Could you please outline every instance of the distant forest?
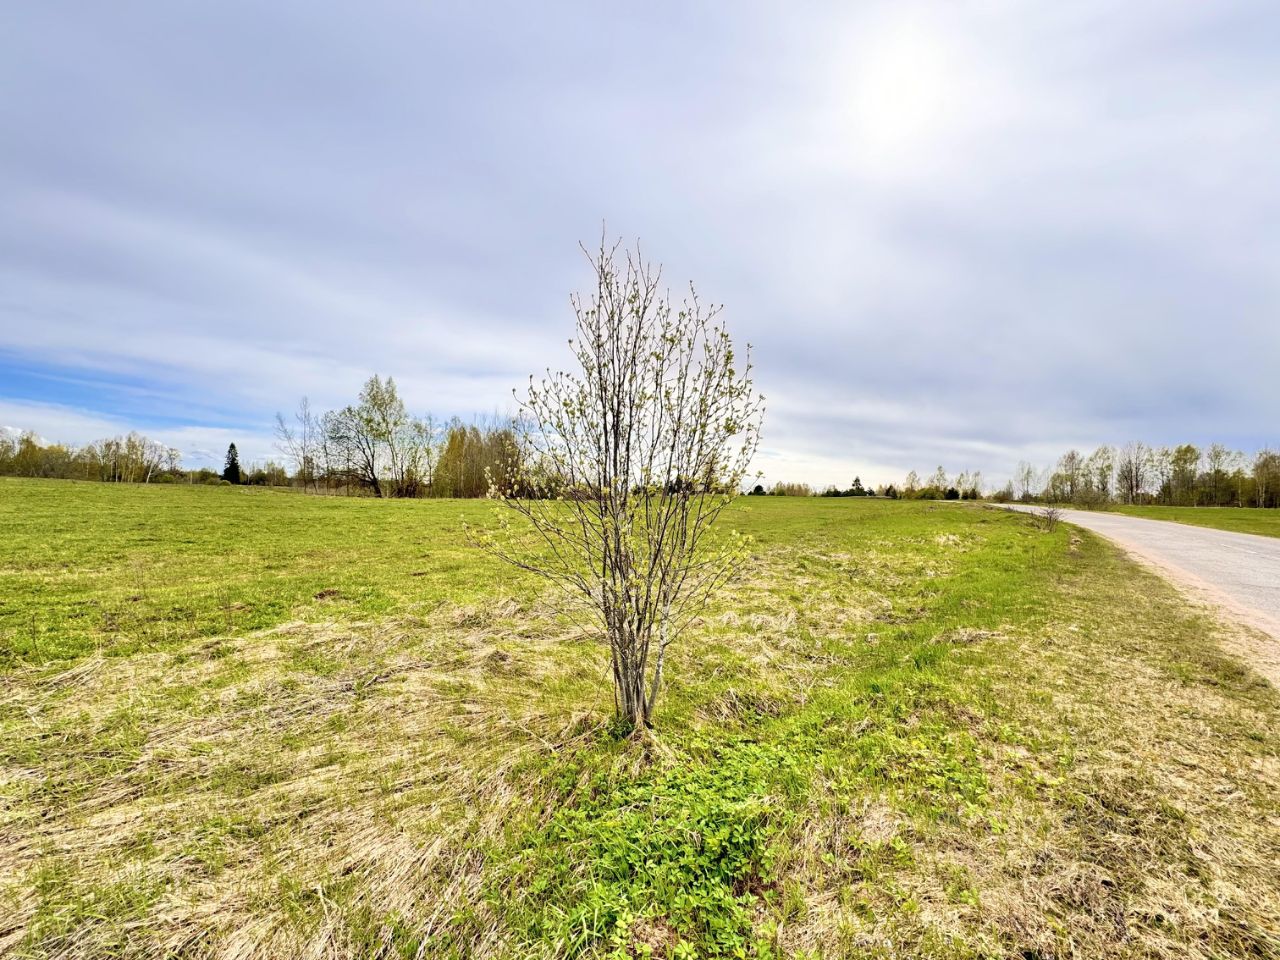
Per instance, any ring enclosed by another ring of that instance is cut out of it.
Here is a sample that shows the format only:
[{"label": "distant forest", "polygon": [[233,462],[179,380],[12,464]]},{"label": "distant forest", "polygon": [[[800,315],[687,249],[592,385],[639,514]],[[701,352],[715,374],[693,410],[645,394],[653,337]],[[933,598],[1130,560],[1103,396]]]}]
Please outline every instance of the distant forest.
[{"label": "distant forest", "polygon": [[1134,441],[1122,447],[1101,446],[1087,456],[1074,449],[1063,454],[1054,466],[1042,470],[1026,462],[1020,463],[1011,482],[994,494],[994,499],[1060,503],[1089,507],[1114,503],[1183,506],[1253,507],[1280,508],[1280,453],[1265,448],[1249,455],[1215,443],[1203,449],[1191,444],[1156,447]]},{"label": "distant forest", "polygon": [[748,495],[761,496],[877,497],[893,499],[931,499],[974,500],[983,499],[981,472],[963,472],[950,478],[941,466],[927,481],[922,482],[913,470],[900,487],[892,484],[866,487],[860,477],[855,477],[849,489],[831,485],[819,491],[804,483],[778,482],[769,487],[757,485]]},{"label": "distant forest", "polygon": [[0,475],[139,483],[180,483],[275,486],[290,486],[307,492],[384,497],[481,497],[487,495],[490,477],[511,466],[518,451],[515,430],[509,422],[468,424],[456,419],[437,426],[431,417],[409,416],[393,379],[374,376],[366,383],[355,404],[318,414],[304,397],[292,416],[276,415],[276,444],[282,460],[242,466],[234,443],[228,450],[223,469],[182,469],[180,451],[137,433],[76,446],[57,443],[43,444],[30,431],[17,437],[0,436]]},{"label": "distant forest", "polygon": [[91,480],[109,482],[172,482],[180,476],[184,481],[204,473],[216,483],[219,475],[212,471],[186,471],[181,469],[181,452],[134,432],[124,437],[109,438],[77,447],[58,443],[42,444],[34,433],[26,432],[18,436],[0,435],[0,475],[28,477]]},{"label": "distant forest", "polygon": [[1157,447],[1134,441],[1121,447],[1102,446],[1087,455],[1073,449],[1062,455],[1052,467],[1040,468],[1025,461],[1019,464],[1013,476],[1003,487],[984,491],[980,474],[960,474],[950,480],[941,466],[924,482],[912,471],[897,491],[892,487],[879,491],[889,496],[931,499],[988,499],[998,502],[1069,504],[1086,508],[1113,504],[1144,505],[1280,508],[1280,453],[1265,448],[1250,455],[1215,443],[1203,449],[1191,444]]},{"label": "distant forest", "polygon": [[[385,497],[484,497],[492,477],[500,481],[519,455],[516,428],[510,420],[468,424],[456,419],[440,424],[408,413],[392,378],[371,377],[354,404],[319,414],[304,397],[292,415],[276,414],[276,445],[282,460],[242,468],[233,444],[222,470],[182,468],[180,451],[136,433],[78,446],[40,443],[33,433],[0,437],[0,475],[140,483],[244,484],[295,488],[312,493]],[[912,470],[900,485],[865,486],[859,477],[847,488],[829,487],[818,492],[803,482],[755,486],[751,495],[1016,501],[1098,507],[1114,504],[1280,508],[1280,454],[1266,448],[1248,455],[1215,443],[1203,449],[1191,444],[1158,448],[1136,441],[1121,447],[1102,446],[1087,455],[1072,449],[1047,469],[1023,461],[1005,486],[989,490],[978,471],[950,475],[940,466],[924,479]]]},{"label": "distant forest", "polygon": [[987,490],[980,472],[963,472],[950,476],[941,465],[925,479],[912,470],[899,486],[891,484],[868,488],[857,476],[849,488],[828,487],[817,492],[809,484],[778,482],[769,487],[757,484],[750,495],[767,496],[880,497],[894,499],[959,500],[1068,504],[1086,508],[1120,504],[1280,508],[1280,454],[1265,448],[1250,455],[1214,443],[1205,449],[1189,444],[1159,448],[1135,441],[1122,447],[1101,446],[1087,456],[1076,450],[1067,451],[1052,467],[1040,468],[1027,462],[1019,463],[1014,476],[1002,487]]}]

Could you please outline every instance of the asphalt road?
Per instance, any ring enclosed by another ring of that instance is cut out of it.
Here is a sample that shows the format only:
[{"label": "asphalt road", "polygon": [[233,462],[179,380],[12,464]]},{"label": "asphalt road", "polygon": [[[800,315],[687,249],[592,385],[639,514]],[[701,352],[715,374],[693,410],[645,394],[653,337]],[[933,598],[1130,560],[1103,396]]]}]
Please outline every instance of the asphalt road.
[{"label": "asphalt road", "polygon": [[[1271,636],[1272,644],[1256,644],[1255,665],[1275,683],[1280,675],[1280,538],[1230,532],[1167,521],[1154,520],[1104,512],[1062,510],[1063,520],[1107,537],[1137,557],[1160,569],[1171,580],[1235,615],[1237,619]],[[1040,508],[1018,507],[1033,513]]]}]

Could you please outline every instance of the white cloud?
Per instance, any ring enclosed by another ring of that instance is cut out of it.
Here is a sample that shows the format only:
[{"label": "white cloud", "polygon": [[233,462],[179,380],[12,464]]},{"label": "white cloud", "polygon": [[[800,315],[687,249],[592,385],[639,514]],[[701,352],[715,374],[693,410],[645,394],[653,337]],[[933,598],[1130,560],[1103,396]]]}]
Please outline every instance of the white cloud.
[{"label": "white cloud", "polygon": [[270,455],[270,418],[305,393],[321,408],[348,402],[370,373],[394,374],[412,408],[448,415],[503,410],[527,374],[567,360],[568,292],[589,280],[574,243],[595,237],[602,217],[664,261],[674,288],[690,276],[757,351],[761,388],[771,399],[762,469],[815,483],[896,480],[910,467],[1007,471],[1019,458],[1049,458],[1062,446],[1145,439],[1274,443],[1280,296],[1280,185],[1270,169],[1280,146],[1280,69],[1267,43],[1280,17],[1268,3],[1173,0],[1028,6],[986,0],[744,8],[731,19],[690,7],[634,9],[624,20],[514,6],[501,14],[388,5],[356,19],[334,7],[297,17],[232,2],[198,15],[162,4],[69,18],[29,5],[0,42],[0,121],[14,134],[0,158],[0,370],[56,370],[63,386],[0,388],[27,418],[3,418],[60,439],[161,428],[213,460],[233,438],[251,459]]}]

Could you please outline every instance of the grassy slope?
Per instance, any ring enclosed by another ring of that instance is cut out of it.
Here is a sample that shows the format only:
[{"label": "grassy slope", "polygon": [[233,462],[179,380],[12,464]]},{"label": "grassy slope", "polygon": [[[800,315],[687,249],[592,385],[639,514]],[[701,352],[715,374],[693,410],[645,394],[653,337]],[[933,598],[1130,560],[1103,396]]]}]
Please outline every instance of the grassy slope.
[{"label": "grassy slope", "polygon": [[1130,515],[1202,526],[1243,533],[1280,537],[1280,511],[1275,509],[1147,506],[1119,506],[1111,509]]},{"label": "grassy slope", "polygon": [[888,502],[765,500],[745,502],[734,520],[758,539],[753,569],[680,647],[654,738],[623,741],[612,735],[600,648],[557,615],[555,599],[461,544],[460,518],[480,505],[323,500],[222,489],[122,489],[54,482],[0,484],[1,642],[11,651],[0,689],[0,879],[0,955],[343,955],[512,956],[599,955],[918,956],[1270,956],[1280,949],[1280,696],[1215,648],[1214,627],[1101,541],[1063,529],[1042,535],[1022,516]]}]

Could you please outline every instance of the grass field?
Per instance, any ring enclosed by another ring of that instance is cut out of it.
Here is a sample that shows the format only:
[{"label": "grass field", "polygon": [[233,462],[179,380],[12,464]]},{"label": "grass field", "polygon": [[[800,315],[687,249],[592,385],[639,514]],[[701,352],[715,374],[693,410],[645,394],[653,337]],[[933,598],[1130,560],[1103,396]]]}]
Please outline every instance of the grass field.
[{"label": "grass field", "polygon": [[759,498],[740,502],[727,519],[756,538],[752,566],[679,647],[653,736],[620,738],[613,727],[603,648],[562,616],[560,598],[466,545],[461,523],[487,515],[480,502],[333,500],[254,490],[0,481],[0,955],[20,957],[932,957],[1279,957],[1280,945],[1280,695],[1217,647],[1222,629],[1100,540],[1065,527],[1043,534],[1028,516],[886,501]]},{"label": "grass field", "polygon": [[1237,532],[1280,537],[1280,510],[1271,509],[1196,507],[1139,506],[1118,506],[1111,509],[1129,515],[1177,522]]}]

